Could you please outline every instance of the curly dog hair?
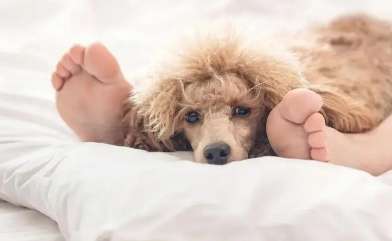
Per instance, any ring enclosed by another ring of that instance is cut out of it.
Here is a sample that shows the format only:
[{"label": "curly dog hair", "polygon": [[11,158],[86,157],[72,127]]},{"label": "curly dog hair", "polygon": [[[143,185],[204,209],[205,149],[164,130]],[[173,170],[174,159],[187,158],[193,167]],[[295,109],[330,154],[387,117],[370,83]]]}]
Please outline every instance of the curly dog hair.
[{"label": "curly dog hair", "polygon": [[[338,18],[325,26],[321,26],[285,39],[287,46],[286,54],[276,54],[273,50],[245,44],[232,35],[208,37],[188,48],[174,61],[155,76],[154,85],[146,92],[134,94],[125,105],[123,124],[125,132],[124,145],[153,151],[193,150],[197,162],[207,162],[202,152],[206,145],[225,142],[232,150],[229,161],[239,160],[249,157],[274,154],[269,145],[265,130],[266,119],[272,108],[277,105],[288,91],[300,87],[308,88],[320,94],[325,102],[322,111],[329,126],[346,133],[364,132],[376,126],[391,113],[392,103],[392,28],[390,24],[364,15],[355,15]],[[198,123],[189,123],[190,119]],[[244,116],[234,116],[239,113]]]}]

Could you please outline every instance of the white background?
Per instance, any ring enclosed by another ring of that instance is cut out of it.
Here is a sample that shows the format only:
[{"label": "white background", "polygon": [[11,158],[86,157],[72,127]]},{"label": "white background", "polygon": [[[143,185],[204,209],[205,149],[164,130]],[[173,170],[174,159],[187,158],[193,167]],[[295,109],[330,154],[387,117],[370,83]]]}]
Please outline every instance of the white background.
[{"label": "white background", "polygon": [[176,1],[172,0],[118,0],[114,1],[100,0],[0,0],[0,87],[6,85],[8,89],[12,88],[21,91],[34,90],[38,95],[51,96],[49,81],[52,70],[63,53],[74,43],[88,44],[94,41],[100,41],[107,45],[115,54],[118,58],[128,79],[132,82],[140,80],[139,76],[147,72],[152,64],[157,63],[157,55],[162,56],[161,52],[180,39],[184,32],[194,32],[196,26],[208,25],[213,22],[224,20],[238,25],[242,28],[252,28],[255,35],[261,35],[288,30],[293,31],[303,28],[308,25],[325,21],[337,15],[348,13],[364,12],[385,18],[392,18],[392,2],[387,0],[336,0],[332,1],[312,0],[218,0],[211,1],[193,0]]}]

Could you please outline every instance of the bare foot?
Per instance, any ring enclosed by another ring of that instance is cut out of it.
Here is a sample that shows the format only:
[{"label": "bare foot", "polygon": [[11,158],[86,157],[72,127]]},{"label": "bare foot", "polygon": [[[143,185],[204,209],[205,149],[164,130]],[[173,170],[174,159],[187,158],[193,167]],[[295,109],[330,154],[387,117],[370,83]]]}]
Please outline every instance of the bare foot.
[{"label": "bare foot", "polygon": [[319,160],[336,164],[364,170],[375,175],[381,174],[392,167],[392,155],[388,156],[389,151],[382,147],[381,141],[389,138],[383,136],[388,131],[382,131],[376,130],[368,133],[354,134],[345,134],[326,126],[324,118],[319,112],[323,104],[321,96],[311,90],[303,89],[296,89],[289,92],[283,99],[271,112],[267,121],[267,134],[271,145],[276,153],[282,157]]},{"label": "bare foot", "polygon": [[95,43],[85,48],[81,46],[77,45],[70,49],[62,58],[59,62],[55,71],[52,76],[52,83],[57,92],[57,108],[62,118],[75,132],[83,141],[103,142],[113,144],[122,144],[123,139],[121,127],[122,104],[129,94],[131,87],[122,74],[119,66],[113,55],[101,44]]},{"label": "bare foot", "polygon": [[275,152],[279,155],[283,157],[306,159],[315,159],[323,161],[327,161],[327,156],[325,143],[326,135],[326,127],[324,118],[319,112],[323,104],[321,96],[312,91],[305,89],[296,89],[287,93],[283,100],[271,112],[267,121],[267,132],[269,140]]}]

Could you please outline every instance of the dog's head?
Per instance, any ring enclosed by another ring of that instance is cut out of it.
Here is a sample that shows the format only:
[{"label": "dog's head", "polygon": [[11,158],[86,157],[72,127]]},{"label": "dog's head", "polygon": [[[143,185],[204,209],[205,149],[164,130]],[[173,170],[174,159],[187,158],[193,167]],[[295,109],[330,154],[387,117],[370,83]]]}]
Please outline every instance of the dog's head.
[{"label": "dog's head", "polygon": [[266,118],[269,112],[281,99],[287,91],[299,85],[301,81],[301,74],[287,59],[275,57],[260,49],[243,46],[237,38],[230,36],[222,38],[207,38],[185,51],[176,62],[171,63],[157,78],[151,90],[136,97],[138,115],[143,117],[143,126],[146,132],[156,140],[151,143],[159,143],[171,150],[178,150],[177,145],[186,143],[194,152],[195,161],[214,164],[222,164],[247,158],[254,149],[261,148],[257,143],[266,143],[265,126]]}]

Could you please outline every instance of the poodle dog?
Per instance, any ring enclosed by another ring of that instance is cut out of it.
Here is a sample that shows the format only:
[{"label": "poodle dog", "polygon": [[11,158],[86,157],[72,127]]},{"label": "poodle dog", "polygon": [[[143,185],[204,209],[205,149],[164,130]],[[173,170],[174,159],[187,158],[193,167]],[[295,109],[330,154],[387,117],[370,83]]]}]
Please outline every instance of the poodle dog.
[{"label": "poodle dog", "polygon": [[[300,87],[309,88],[322,96],[324,103],[322,111],[328,125],[342,132],[349,133],[364,132],[378,125],[392,111],[392,28],[388,23],[363,15],[355,15],[338,18],[328,25],[315,28],[292,38],[286,38],[287,46],[287,55],[276,54],[271,49],[264,49],[259,46],[248,46],[231,35],[224,37],[208,37],[189,48],[174,62],[157,75],[153,86],[150,91],[136,94],[129,99],[125,106],[123,122],[126,130],[125,145],[152,151],[193,150],[195,162],[222,164],[255,156],[274,155],[267,138],[265,129],[267,117],[272,108],[278,104],[289,90]],[[215,152],[219,152],[222,158],[214,158]]]}]

